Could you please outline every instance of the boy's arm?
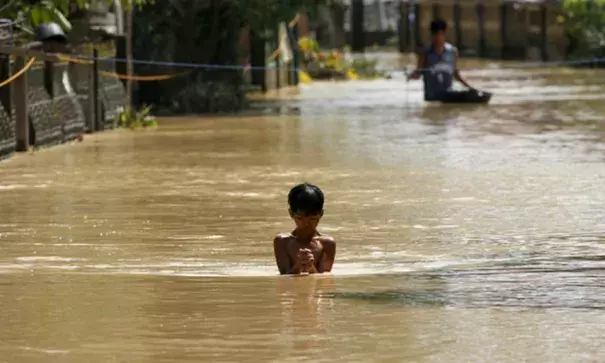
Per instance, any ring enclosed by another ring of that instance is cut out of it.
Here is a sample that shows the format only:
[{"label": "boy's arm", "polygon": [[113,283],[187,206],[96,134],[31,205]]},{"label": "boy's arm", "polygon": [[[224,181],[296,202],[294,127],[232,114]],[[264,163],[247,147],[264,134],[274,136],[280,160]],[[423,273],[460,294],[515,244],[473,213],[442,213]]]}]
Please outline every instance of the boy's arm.
[{"label": "boy's arm", "polygon": [[336,246],[334,239],[330,237],[322,241],[323,247],[323,251],[320,263],[318,265],[318,272],[322,273],[327,272],[331,272],[335,258]]},{"label": "boy's arm", "polygon": [[290,259],[286,247],[286,242],[288,241],[279,235],[274,238],[274,252],[278,269],[281,275],[290,274],[300,274],[300,267],[297,260],[294,266],[290,266]]},{"label": "boy's arm", "polygon": [[424,53],[422,52],[418,52],[417,57],[417,66],[415,70],[409,75],[408,79],[419,79],[422,74],[424,71],[425,66]]},{"label": "boy's arm", "polygon": [[454,77],[457,81],[461,83],[466,87],[470,89],[474,89],[473,87],[469,85],[466,81],[460,74],[458,67],[459,54],[457,49],[455,49],[455,60]]}]

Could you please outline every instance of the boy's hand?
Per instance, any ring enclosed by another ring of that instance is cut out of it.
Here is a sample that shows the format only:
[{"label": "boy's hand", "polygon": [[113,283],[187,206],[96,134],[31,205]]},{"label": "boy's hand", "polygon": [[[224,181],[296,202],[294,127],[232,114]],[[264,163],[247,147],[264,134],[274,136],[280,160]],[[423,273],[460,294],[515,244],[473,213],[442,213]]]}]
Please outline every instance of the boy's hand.
[{"label": "boy's hand", "polygon": [[312,251],[309,249],[299,249],[298,254],[299,265],[300,265],[303,270],[308,271],[313,265],[314,267],[314,257]]},{"label": "boy's hand", "polygon": [[407,80],[418,80],[420,78],[421,74],[418,70],[415,71],[408,75]]}]

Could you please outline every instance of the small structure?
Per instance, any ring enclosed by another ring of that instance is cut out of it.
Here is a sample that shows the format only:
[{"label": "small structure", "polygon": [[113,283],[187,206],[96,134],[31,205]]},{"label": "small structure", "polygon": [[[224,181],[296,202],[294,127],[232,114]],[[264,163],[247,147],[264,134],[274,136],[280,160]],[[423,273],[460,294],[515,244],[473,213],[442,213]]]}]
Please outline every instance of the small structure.
[{"label": "small structure", "polygon": [[[67,34],[56,24],[46,23],[35,29],[35,41],[23,46],[15,46],[12,35],[13,22],[0,22],[0,39],[0,82],[4,82],[18,71],[20,75],[0,89],[0,158],[16,151],[27,151],[31,145],[39,147],[76,139],[81,132],[102,130],[107,125],[114,126],[117,109],[124,104],[125,90],[121,82],[115,77],[115,62],[78,59],[66,60],[64,55],[72,53],[95,56],[99,47],[105,57],[114,58],[118,55],[116,44],[120,34],[116,32],[120,27],[115,14],[111,15],[108,8],[99,9],[107,2],[98,0],[91,9],[84,11],[75,11],[71,20],[74,31]],[[9,55],[14,55],[15,61],[11,63]]]}]

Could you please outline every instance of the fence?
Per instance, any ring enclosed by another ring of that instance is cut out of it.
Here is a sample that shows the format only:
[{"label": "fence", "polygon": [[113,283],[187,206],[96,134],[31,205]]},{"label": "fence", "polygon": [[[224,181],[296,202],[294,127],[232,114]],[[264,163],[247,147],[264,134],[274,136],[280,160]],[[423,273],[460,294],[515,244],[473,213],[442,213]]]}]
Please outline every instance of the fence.
[{"label": "fence", "polygon": [[[334,23],[334,14],[324,16],[322,24],[333,22],[328,28],[336,32],[345,32],[349,44],[358,44],[361,48],[376,45],[393,45],[398,40],[400,52],[411,52],[430,41],[429,23],[436,17],[443,18],[449,22],[448,41],[456,45],[463,55],[490,58],[544,60],[561,60],[567,56],[568,39],[563,24],[558,20],[563,14],[562,2],[557,0],[355,0],[345,0],[343,10],[333,6],[332,13],[342,11],[342,22]],[[363,27],[357,28],[351,25],[354,6],[359,7],[357,20],[363,22]],[[342,45],[331,44],[332,47],[341,47]]]},{"label": "fence", "polygon": [[97,61],[98,52],[94,51],[92,61],[78,62],[77,59],[67,60],[63,57],[6,45],[1,45],[0,50],[0,125],[0,159],[9,156],[16,151],[27,151],[32,146],[41,147],[60,143],[75,139],[80,132],[93,132],[115,127],[118,108],[125,105],[126,95],[124,86],[120,80],[112,76],[115,72],[115,61]]},{"label": "fence", "polygon": [[264,36],[250,31],[249,27],[241,30],[240,37],[240,44],[244,45],[243,51],[250,62],[251,70],[247,75],[247,80],[251,85],[258,86],[264,92],[290,86],[297,86],[299,82],[298,77],[299,56],[298,51],[298,40],[301,27],[299,23],[300,17],[300,13],[281,29],[279,23],[275,28],[265,32]]},{"label": "fence", "polygon": [[567,42],[563,25],[558,21],[558,17],[564,13],[560,1],[538,0],[534,1],[512,0],[474,0],[462,1],[430,0],[420,1],[406,0],[401,3],[400,46],[400,51],[413,51],[415,47],[426,43],[430,40],[429,23],[436,17],[444,18],[452,26],[448,34],[448,41],[457,45],[462,54],[485,58],[558,60],[566,58]]}]

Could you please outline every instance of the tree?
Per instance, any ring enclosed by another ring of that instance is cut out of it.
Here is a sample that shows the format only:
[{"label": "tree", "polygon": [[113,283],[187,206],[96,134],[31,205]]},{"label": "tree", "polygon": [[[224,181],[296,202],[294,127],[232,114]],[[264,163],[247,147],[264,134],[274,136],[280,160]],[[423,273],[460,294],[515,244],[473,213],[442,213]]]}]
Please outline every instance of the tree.
[{"label": "tree", "polygon": [[[97,2],[105,1],[110,5],[114,3],[114,0],[9,0],[5,5],[0,5],[0,18],[6,18],[18,24],[21,29],[26,32],[32,34],[34,29],[42,23],[54,22],[60,25],[67,33],[71,28],[71,24],[69,20],[69,15],[76,10],[81,9],[87,9]],[[152,3],[154,0],[128,0],[124,10],[129,11],[131,6],[141,6],[147,3]]]},{"label": "tree", "polygon": [[589,56],[598,57],[603,55],[603,49],[605,46],[605,0],[564,0],[563,4],[564,16],[559,19],[564,23],[566,33],[570,41],[570,45],[568,52],[574,57],[584,57]]},{"label": "tree", "polygon": [[[313,12],[317,3],[310,0],[158,0],[154,6],[143,6],[134,19],[134,52],[136,58],[188,63],[225,66],[242,65],[239,40],[242,28],[246,28],[256,35],[265,38],[270,42],[276,37],[274,33],[279,22],[289,23],[300,11]],[[146,83],[138,92],[140,102],[156,105],[173,113],[198,113],[235,111],[245,106],[245,96],[241,69],[209,68],[186,68],[136,64],[137,74],[170,74],[190,71],[187,75],[166,81]],[[156,11],[161,6],[162,12]]]}]

